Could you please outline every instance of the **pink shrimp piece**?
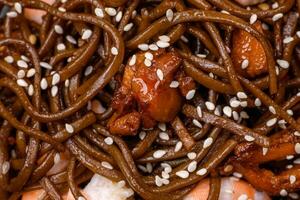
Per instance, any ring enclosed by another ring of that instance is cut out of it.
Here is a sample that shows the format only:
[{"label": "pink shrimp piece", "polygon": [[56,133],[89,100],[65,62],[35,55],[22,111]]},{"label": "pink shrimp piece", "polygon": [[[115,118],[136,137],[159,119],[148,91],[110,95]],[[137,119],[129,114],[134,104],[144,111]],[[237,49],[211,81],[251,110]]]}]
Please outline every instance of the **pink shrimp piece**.
[{"label": "pink shrimp piece", "polygon": [[[221,188],[219,198],[221,200],[237,200],[242,199],[263,200],[270,200],[270,198],[264,192],[260,192],[256,190],[248,183],[242,180],[238,179],[234,177],[231,177],[227,178],[222,178],[221,181]],[[197,186],[183,199],[185,200],[207,200],[209,193],[210,186],[209,179],[204,179],[203,181],[199,182]]]},{"label": "pink shrimp piece", "polygon": [[[25,192],[22,196],[22,200],[37,200],[42,198],[47,193],[42,189],[38,189],[40,190],[35,190],[27,192]],[[67,194],[66,194],[62,196],[63,198],[63,200],[67,200]]]},{"label": "pink shrimp piece", "polygon": [[[43,20],[43,16],[47,13],[45,11],[36,9],[30,9],[26,8],[24,12],[24,14],[26,18],[39,24],[42,24]],[[54,0],[41,0],[44,2],[51,5],[56,1]]]}]

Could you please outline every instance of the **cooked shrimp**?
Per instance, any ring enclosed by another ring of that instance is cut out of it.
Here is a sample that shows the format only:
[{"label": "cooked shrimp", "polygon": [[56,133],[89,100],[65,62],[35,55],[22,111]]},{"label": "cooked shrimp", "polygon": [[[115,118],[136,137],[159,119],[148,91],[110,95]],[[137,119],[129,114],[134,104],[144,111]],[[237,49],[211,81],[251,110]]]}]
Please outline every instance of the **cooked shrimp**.
[{"label": "cooked shrimp", "polygon": [[[26,18],[39,24],[42,24],[43,20],[43,16],[47,13],[46,12],[41,10],[35,9],[25,9],[25,16]],[[49,4],[52,4],[56,1],[54,0],[41,0]]]},{"label": "cooked shrimp", "polygon": [[[100,175],[96,174],[95,174],[87,185],[80,192],[84,195],[84,199],[89,200],[125,200],[133,195],[134,193],[132,189],[126,187],[125,182],[126,181],[114,182]],[[44,196],[46,194],[44,190],[40,189],[41,190],[36,190],[24,193],[22,197],[22,200],[37,200]],[[69,191],[68,193],[63,195],[63,200],[75,200],[71,192]]]},{"label": "cooked shrimp", "polygon": [[[239,200],[243,199],[260,200],[270,200],[270,198],[264,192],[260,192],[256,190],[248,183],[242,180],[238,179],[234,177],[229,177],[225,178],[221,178],[221,187],[219,197],[220,200]],[[209,179],[202,180],[204,181],[199,182],[197,186],[183,199],[185,200],[207,200],[209,193],[210,187],[210,183]]]}]

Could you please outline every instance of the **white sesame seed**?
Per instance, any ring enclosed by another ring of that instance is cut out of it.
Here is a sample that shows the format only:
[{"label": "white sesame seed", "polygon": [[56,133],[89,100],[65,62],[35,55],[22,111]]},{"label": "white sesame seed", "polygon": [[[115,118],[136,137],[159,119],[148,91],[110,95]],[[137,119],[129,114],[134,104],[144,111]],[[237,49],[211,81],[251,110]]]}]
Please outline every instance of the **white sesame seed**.
[{"label": "white sesame seed", "polygon": [[74,127],[70,124],[66,123],[65,126],[66,131],[69,133],[74,133]]},{"label": "white sesame seed", "polygon": [[84,76],[89,76],[93,71],[93,66],[89,66],[85,69],[84,73]]},{"label": "white sesame seed", "polygon": [[7,12],[6,15],[6,16],[10,18],[14,18],[17,17],[17,12],[13,11],[9,11],[11,12]]},{"label": "white sesame seed", "polygon": [[36,71],[34,68],[32,68],[28,70],[26,76],[28,78],[33,77],[35,75]]},{"label": "white sesame seed", "polygon": [[172,167],[167,163],[161,163],[162,168],[163,167],[165,172],[167,173],[171,173],[172,171]]},{"label": "white sesame seed", "polygon": [[181,178],[184,179],[188,178],[189,176],[189,172],[185,170],[181,170],[181,171],[176,172],[176,175]]},{"label": "white sesame seed", "polygon": [[262,26],[263,30],[269,30],[269,28],[268,24],[264,23],[262,23]]},{"label": "white sesame seed", "polygon": [[57,50],[60,51],[62,51],[66,49],[66,47],[63,43],[59,43],[57,46]]},{"label": "white sesame seed", "polygon": [[189,152],[187,155],[187,156],[190,160],[194,160],[196,158],[197,154],[194,152]]},{"label": "white sesame seed", "polygon": [[262,104],[261,100],[258,98],[256,98],[254,102],[255,106],[260,107]]},{"label": "white sesame seed", "polygon": [[234,98],[232,98],[229,103],[232,108],[236,108],[240,106],[240,101],[239,101]]},{"label": "white sesame seed", "polygon": [[287,192],[285,189],[283,189],[280,191],[280,195],[283,196],[287,196],[288,193]]},{"label": "white sesame seed", "polygon": [[215,108],[215,104],[209,101],[206,101],[205,104],[207,109],[211,111],[213,111]]},{"label": "white sesame seed", "polygon": [[21,59],[25,61],[25,62],[29,62],[31,60],[29,58],[24,55],[21,55]]},{"label": "white sesame seed", "polygon": [[77,198],[79,199],[77,200],[87,200],[82,196],[81,196]]},{"label": "white sesame seed", "polygon": [[170,176],[166,171],[162,171],[161,176],[165,179],[169,179],[170,177]]},{"label": "white sesame seed", "polygon": [[206,58],[208,56],[205,54],[196,54],[197,57],[202,58]]},{"label": "white sesame seed", "polygon": [[149,45],[144,43],[143,44],[139,44],[138,47],[139,49],[143,51],[147,51],[149,49]]},{"label": "white sesame seed", "polygon": [[245,194],[243,194],[239,196],[238,199],[239,200],[248,200],[248,196]]},{"label": "white sesame seed", "polygon": [[62,7],[60,7],[57,9],[61,12],[66,12],[66,9]]},{"label": "white sesame seed", "polygon": [[57,86],[53,86],[51,89],[51,96],[54,97],[57,95],[58,91],[58,87]]},{"label": "white sesame seed", "polygon": [[247,95],[243,92],[238,92],[237,95],[238,98],[241,99],[246,99],[247,97]]},{"label": "white sesame seed", "polygon": [[165,42],[160,40],[156,42],[156,45],[160,48],[166,48],[170,46],[171,45],[167,42]]},{"label": "white sesame seed", "polygon": [[163,41],[164,42],[169,42],[170,41],[170,37],[166,35],[161,35],[160,37],[159,35],[159,40]]},{"label": "white sesame seed", "polygon": [[17,84],[22,87],[27,87],[28,85],[28,83],[23,79],[17,79]]},{"label": "white sesame seed", "polygon": [[196,161],[192,161],[188,166],[187,168],[188,172],[192,173],[193,172],[197,169],[197,162]]},{"label": "white sesame seed", "polygon": [[213,141],[213,138],[211,137],[209,137],[204,141],[203,146],[204,149],[207,148],[212,145]]},{"label": "white sesame seed", "polygon": [[94,12],[96,16],[101,17],[99,18],[103,18],[104,17],[104,13],[102,9],[100,8],[95,8]]},{"label": "white sesame seed", "polygon": [[159,134],[159,138],[163,140],[169,140],[169,135],[165,132],[160,132]]},{"label": "white sesame seed", "polygon": [[176,152],[180,151],[183,145],[184,144],[180,141],[178,141],[175,146],[174,152]]},{"label": "white sesame seed", "polygon": [[278,76],[280,71],[278,66],[275,66],[275,68],[276,76],[277,74]]},{"label": "white sesame seed", "polygon": [[300,39],[300,31],[297,31],[296,33],[297,37],[299,37]]},{"label": "white sesame seed", "polygon": [[162,70],[158,69],[156,70],[156,74],[160,81],[161,81],[165,78],[164,77]]},{"label": "white sesame seed", "polygon": [[177,88],[179,86],[179,82],[177,81],[172,81],[169,86],[171,87],[169,88]]},{"label": "white sesame seed", "polygon": [[32,96],[34,92],[34,88],[32,84],[30,84],[28,88],[28,95],[31,96]]},{"label": "white sesame seed", "polygon": [[86,40],[90,38],[92,34],[92,31],[89,29],[87,29],[83,31],[81,39]]},{"label": "white sesame seed", "polygon": [[222,110],[220,105],[217,105],[216,109],[214,110],[214,114],[218,116],[221,116],[221,112]]},{"label": "white sesame seed", "polygon": [[293,110],[289,109],[286,111],[287,113],[288,114],[291,116],[293,115]]},{"label": "white sesame seed", "polygon": [[273,8],[271,9],[275,9],[279,7],[279,6],[278,2],[274,2],[276,3],[273,3],[271,7]]},{"label": "white sesame seed", "polygon": [[189,42],[188,38],[183,35],[179,38],[184,42],[187,43]]},{"label": "white sesame seed", "polygon": [[54,157],[54,163],[57,164],[60,162],[61,158],[60,154],[58,153],[56,153]]},{"label": "white sesame seed", "polygon": [[73,36],[69,35],[66,36],[67,41],[71,43],[72,44],[77,44],[77,42]]},{"label": "white sesame seed", "polygon": [[114,55],[118,55],[118,49],[116,47],[112,47],[111,49],[111,53]]},{"label": "white sesame seed", "polygon": [[106,9],[105,7],[105,11],[109,16],[113,16],[112,17],[116,15],[117,13],[116,9],[111,7],[107,7]]},{"label": "white sesame seed", "polygon": [[146,166],[147,172],[150,173],[153,171],[153,167],[151,163],[147,163]]},{"label": "white sesame seed", "polygon": [[158,150],[154,152],[153,155],[154,158],[160,158],[164,156],[167,152],[163,150]]},{"label": "white sesame seed", "polygon": [[146,136],[146,132],[145,131],[141,131],[139,134],[140,141],[141,140],[143,140]]},{"label": "white sesame seed", "polygon": [[198,127],[198,128],[202,128],[202,124],[196,119],[193,119],[192,121],[194,125]]},{"label": "white sesame seed", "polygon": [[272,19],[274,22],[278,20],[283,17],[283,14],[281,13],[277,13],[279,14],[275,14],[272,18]]},{"label": "white sesame seed", "polygon": [[132,66],[136,64],[136,55],[133,55],[130,60],[129,63],[130,66]]},{"label": "white sesame seed", "polygon": [[145,54],[145,58],[146,58],[152,61],[153,59],[153,54],[149,52],[146,52]]},{"label": "white sesame seed", "polygon": [[202,110],[200,106],[197,106],[196,110],[197,112],[197,114],[201,119],[203,115]]},{"label": "white sesame seed", "polygon": [[150,67],[152,64],[151,60],[147,59],[145,59],[144,62],[145,66]]},{"label": "white sesame seed", "polygon": [[142,172],[147,173],[147,170],[145,166],[138,164],[137,166]]},{"label": "white sesame seed", "polygon": [[272,114],[276,114],[276,111],[274,107],[273,106],[269,106],[269,110]]},{"label": "white sesame seed", "polygon": [[57,73],[55,73],[52,78],[52,85],[55,85],[59,83],[60,81],[60,75]]},{"label": "white sesame seed", "polygon": [[54,28],[55,32],[58,34],[63,34],[64,30],[63,32],[63,28],[59,25],[55,25]]},{"label": "white sesame seed", "polygon": [[296,164],[300,164],[300,158],[298,158],[294,160],[293,163]]},{"label": "white sesame seed", "polygon": [[249,119],[249,116],[247,112],[243,111],[241,111],[240,114],[241,118],[245,119]]},{"label": "white sesame seed", "polygon": [[157,45],[155,44],[150,44],[149,47],[149,49],[153,51],[157,51],[159,49]]},{"label": "white sesame seed", "polygon": [[116,22],[120,22],[122,18],[123,14],[122,11],[119,11],[116,16],[116,18],[115,16]]},{"label": "white sesame seed", "polygon": [[162,180],[157,174],[155,177],[155,182],[156,186],[161,187],[163,185]]},{"label": "white sesame seed", "polygon": [[246,59],[242,61],[241,67],[242,69],[246,69],[249,65],[249,61]]},{"label": "white sesame seed", "polygon": [[70,83],[69,79],[65,80],[65,84],[64,82],[65,87],[69,87]]},{"label": "white sesame seed", "polygon": [[293,168],[293,165],[287,165],[286,168],[289,169]]},{"label": "white sesame seed", "polygon": [[292,199],[299,199],[299,194],[295,193],[289,193],[289,197]]},{"label": "white sesame seed", "polygon": [[232,115],[232,108],[228,106],[226,106],[223,108],[223,112],[227,117],[231,117]]},{"label": "white sesame seed", "polygon": [[287,155],[286,158],[287,160],[291,160],[295,157],[292,155]]},{"label": "white sesame seed", "polygon": [[14,5],[15,10],[20,14],[22,13],[22,5],[18,2],[17,1]]},{"label": "white sesame seed", "polygon": [[205,168],[201,168],[203,169],[198,170],[196,174],[200,176],[202,176],[206,174],[207,173],[207,169]]},{"label": "white sesame seed", "polygon": [[187,95],[186,93],[186,99],[189,100],[193,99],[193,98],[195,94],[196,90],[193,89],[193,90],[188,91]]},{"label": "white sesame seed", "polygon": [[130,31],[134,24],[133,23],[129,23],[125,25],[123,30],[126,32]]},{"label": "white sesame seed", "polygon": [[295,146],[295,152],[298,154],[300,154],[300,143],[296,143]]},{"label": "white sesame seed", "polygon": [[300,97],[300,93],[299,91],[296,95],[296,96]]},{"label": "white sesame seed", "polygon": [[163,131],[166,131],[167,130],[166,125],[167,124],[161,122],[159,123],[158,124],[158,128]]},{"label": "white sesame seed", "polygon": [[245,135],[244,138],[246,141],[251,142],[255,140],[255,138],[249,135]]},{"label": "white sesame seed", "polygon": [[232,112],[233,118],[236,122],[237,121],[239,120],[239,114],[235,111]]},{"label": "white sesame seed", "polygon": [[61,3],[65,3],[69,0],[61,0]]},{"label": "white sesame seed", "polygon": [[23,60],[19,60],[18,59],[17,64],[20,68],[28,68],[28,64]]},{"label": "white sesame seed", "polygon": [[166,14],[167,20],[171,22],[173,20],[174,14],[172,10],[170,9],[169,8],[166,12]]},{"label": "white sesame seed", "polygon": [[294,184],[296,181],[296,176],[292,175],[290,175],[289,179],[291,184]]},{"label": "white sesame seed", "polygon": [[258,16],[256,14],[252,14],[249,21],[250,21],[250,24],[254,24],[257,20]]},{"label": "white sesame seed", "polygon": [[273,118],[269,120],[266,122],[266,124],[269,128],[270,127],[276,124],[277,120],[277,118]]},{"label": "white sesame seed", "polygon": [[102,164],[101,165],[105,168],[109,169],[113,169],[113,166],[109,163],[105,161],[104,161],[100,163]]},{"label": "white sesame seed", "polygon": [[242,174],[237,172],[233,172],[233,176],[239,179],[243,177],[243,175]]},{"label": "white sesame seed", "polygon": [[268,148],[263,147],[262,150],[262,154],[265,155],[267,154],[268,150]]},{"label": "white sesame seed", "polygon": [[229,14],[230,16],[230,13],[229,12],[225,10],[221,10],[221,13],[225,14]]},{"label": "white sesame seed", "polygon": [[25,76],[25,71],[23,70],[19,70],[17,73],[17,78],[20,79],[24,78]]},{"label": "white sesame seed", "polygon": [[292,37],[286,37],[283,41],[284,44],[287,44],[293,41],[295,39]]},{"label": "white sesame seed", "polygon": [[4,161],[6,162],[3,162],[2,167],[2,174],[7,174],[10,168],[10,163],[8,161]]},{"label": "white sesame seed", "polygon": [[14,58],[11,56],[6,56],[4,59],[4,61],[10,64],[14,62]]},{"label": "white sesame seed", "polygon": [[106,137],[104,140],[104,142],[108,145],[112,145],[113,143],[113,139],[110,137]]},{"label": "white sesame seed", "polygon": [[300,136],[300,132],[298,131],[296,131],[295,130],[294,135],[299,137]]},{"label": "white sesame seed", "polygon": [[52,67],[49,63],[45,62],[40,62],[40,66],[46,69],[52,69]]},{"label": "white sesame seed", "polygon": [[289,63],[285,60],[277,59],[276,61],[279,66],[284,69],[288,69],[289,67]]},{"label": "white sesame seed", "polygon": [[43,77],[40,83],[40,86],[42,90],[46,90],[48,86],[47,80],[44,78]]}]

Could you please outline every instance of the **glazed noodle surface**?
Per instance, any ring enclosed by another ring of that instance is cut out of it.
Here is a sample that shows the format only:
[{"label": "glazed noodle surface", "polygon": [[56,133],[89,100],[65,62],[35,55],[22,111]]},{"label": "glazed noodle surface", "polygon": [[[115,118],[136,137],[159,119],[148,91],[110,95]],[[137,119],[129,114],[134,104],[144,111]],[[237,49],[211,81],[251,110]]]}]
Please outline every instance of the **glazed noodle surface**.
[{"label": "glazed noodle surface", "polygon": [[[261,194],[272,197],[285,196],[295,199],[300,188],[300,117],[300,63],[299,0],[261,1],[199,0],[76,0],[54,1],[24,0],[20,1],[0,0],[0,136],[0,199],[25,199],[28,191],[41,191],[43,199],[91,199],[88,193],[97,187],[98,181],[110,181],[110,188],[123,188],[124,199],[146,199],[153,200],[194,199],[201,184],[210,184],[207,198],[211,200],[221,198],[224,185],[232,174],[250,183]],[[237,199],[244,199],[247,194],[241,194]]]}]

